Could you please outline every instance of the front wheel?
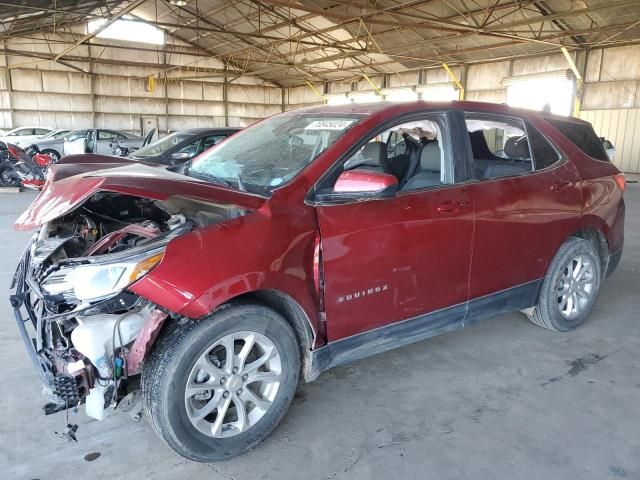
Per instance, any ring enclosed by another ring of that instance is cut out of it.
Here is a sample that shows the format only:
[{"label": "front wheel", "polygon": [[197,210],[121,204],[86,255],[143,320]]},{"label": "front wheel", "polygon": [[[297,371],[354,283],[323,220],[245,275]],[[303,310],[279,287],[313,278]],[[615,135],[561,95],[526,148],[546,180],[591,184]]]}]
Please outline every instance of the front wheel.
[{"label": "front wheel", "polygon": [[143,368],[142,389],[146,412],[156,432],[179,454],[192,460],[207,462],[227,459],[246,451],[265,439],[284,417],[296,390],[300,369],[300,349],[294,332],[285,319],[273,310],[260,305],[244,304],[226,308],[199,322],[185,321],[167,330],[159,340]]},{"label": "front wheel", "polygon": [[0,186],[5,187],[15,187],[20,186],[21,182],[14,169],[13,164],[7,161],[3,161],[5,162],[0,163]]},{"label": "front wheel", "polygon": [[60,155],[56,150],[50,149],[46,149],[40,152],[42,154],[50,156],[52,158],[52,162],[55,163],[61,159]]},{"label": "front wheel", "polygon": [[601,276],[601,261],[598,253],[592,242],[576,237],[570,237],[560,248],[553,259],[542,284],[538,302],[527,314],[530,320],[541,327],[556,331],[569,331],[582,324],[591,311],[600,287]]}]

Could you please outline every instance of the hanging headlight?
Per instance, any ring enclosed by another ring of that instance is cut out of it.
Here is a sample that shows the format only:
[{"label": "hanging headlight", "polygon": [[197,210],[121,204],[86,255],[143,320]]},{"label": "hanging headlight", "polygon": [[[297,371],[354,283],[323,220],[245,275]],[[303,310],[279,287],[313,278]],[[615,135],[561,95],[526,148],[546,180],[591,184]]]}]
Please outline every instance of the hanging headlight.
[{"label": "hanging headlight", "polygon": [[81,301],[97,301],[116,294],[146,274],[163,260],[164,250],[159,251],[156,249],[127,259],[122,259],[112,262],[99,262],[71,267],[64,267],[50,275],[42,284],[42,288],[51,295],[62,294],[69,294]]}]

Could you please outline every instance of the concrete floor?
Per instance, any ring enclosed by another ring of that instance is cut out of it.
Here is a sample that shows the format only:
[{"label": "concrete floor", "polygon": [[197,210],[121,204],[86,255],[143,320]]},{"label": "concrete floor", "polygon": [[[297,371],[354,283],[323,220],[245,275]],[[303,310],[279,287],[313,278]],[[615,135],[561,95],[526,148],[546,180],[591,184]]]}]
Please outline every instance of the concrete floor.
[{"label": "concrete floor", "polygon": [[[287,418],[266,442],[253,451],[225,463],[206,465],[183,460],[163,444],[145,422],[134,423],[121,413],[101,423],[87,418],[82,411],[71,419],[80,425],[77,444],[69,444],[53,435],[65,426],[65,415],[42,416],[38,381],[24,351],[7,300],[0,301],[3,320],[0,324],[0,445],[0,477],[8,479],[121,479],[125,478],[170,479],[204,477],[212,479],[400,479],[411,478],[456,479],[640,479],[640,280],[640,184],[629,184],[625,195],[627,203],[626,246],[620,269],[604,284],[593,314],[585,325],[570,334],[553,333],[530,324],[521,314],[512,314],[325,373],[315,383],[301,386]],[[0,195],[0,227],[3,251],[0,257],[0,285],[6,286],[28,234],[12,231],[12,222],[34,196],[30,193]],[[100,453],[98,458],[89,462],[87,454]]]}]

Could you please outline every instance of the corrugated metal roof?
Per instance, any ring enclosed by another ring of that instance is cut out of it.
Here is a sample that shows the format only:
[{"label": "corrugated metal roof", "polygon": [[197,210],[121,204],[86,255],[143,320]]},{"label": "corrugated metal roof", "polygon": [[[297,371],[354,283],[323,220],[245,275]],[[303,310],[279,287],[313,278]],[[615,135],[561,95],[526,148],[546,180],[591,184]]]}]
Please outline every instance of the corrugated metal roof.
[{"label": "corrugated metal roof", "polygon": [[[337,2],[325,0],[188,0],[185,6],[177,6],[162,0],[147,0],[130,12],[132,16],[154,23],[178,39],[198,49],[205,56],[216,57],[225,64],[230,76],[246,73],[283,86],[319,81],[356,79],[363,74],[393,73],[448,63],[469,63],[558,51],[561,45],[571,49],[635,42],[640,42],[640,0],[472,0],[388,0]],[[5,37],[25,35],[25,31],[44,31],[79,23],[95,17],[109,17],[132,1],[39,1],[16,5],[0,2],[0,31]]]}]

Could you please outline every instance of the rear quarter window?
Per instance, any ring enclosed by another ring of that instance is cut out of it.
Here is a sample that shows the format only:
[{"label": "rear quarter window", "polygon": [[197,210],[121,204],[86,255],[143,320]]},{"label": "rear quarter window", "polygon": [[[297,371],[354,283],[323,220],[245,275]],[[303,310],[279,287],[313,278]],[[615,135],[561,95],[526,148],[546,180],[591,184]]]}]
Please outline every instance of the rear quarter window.
[{"label": "rear quarter window", "polygon": [[585,124],[581,124],[552,119],[547,119],[548,122],[567,138],[584,153],[592,158],[597,160],[609,162],[609,158],[599,138],[598,138],[591,125]]}]

